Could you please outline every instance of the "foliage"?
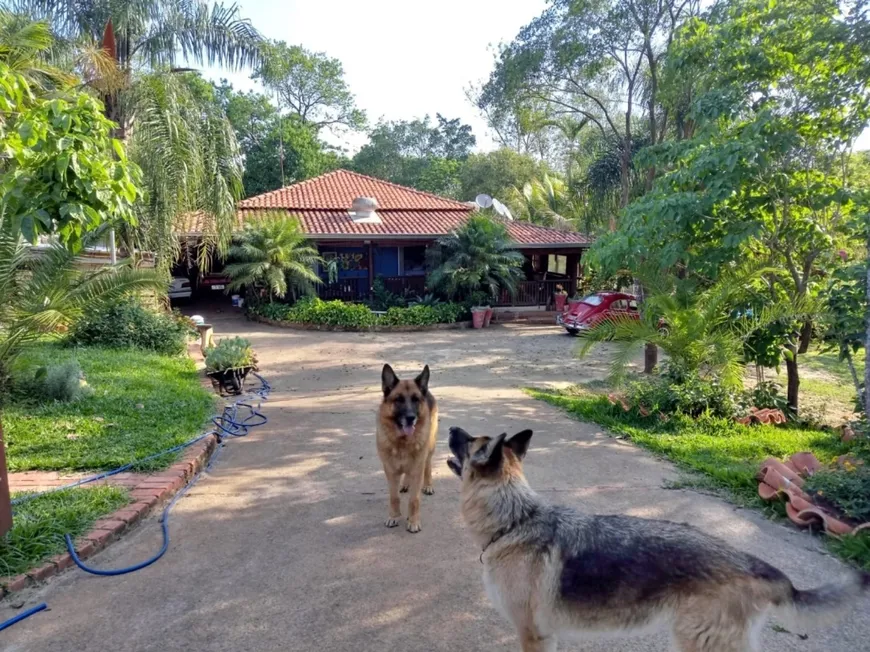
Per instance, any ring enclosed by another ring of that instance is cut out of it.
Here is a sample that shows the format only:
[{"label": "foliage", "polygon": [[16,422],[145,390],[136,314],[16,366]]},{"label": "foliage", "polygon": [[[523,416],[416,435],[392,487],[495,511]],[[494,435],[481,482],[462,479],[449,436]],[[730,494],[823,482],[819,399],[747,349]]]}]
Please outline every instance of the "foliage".
[{"label": "foliage", "polygon": [[420,305],[433,307],[437,306],[441,304],[441,299],[437,297],[434,293],[427,293],[427,294],[417,297],[410,302],[411,305]]},{"label": "foliage", "polygon": [[730,419],[743,415],[749,406],[747,397],[742,390],[724,386],[716,379],[702,378],[696,373],[683,375],[677,383],[666,375],[634,382],[630,384],[627,390],[628,403],[634,409],[656,417],[660,414],[669,415],[679,414],[691,417],[707,416]]},{"label": "foliage", "polygon": [[86,397],[92,393],[93,389],[87,384],[80,365],[76,359],[60,364],[52,364],[37,368],[31,380],[22,383],[15,379],[16,390],[20,391],[20,385],[24,385],[30,396],[47,401],[74,402]]},{"label": "foliage", "polygon": [[514,244],[504,224],[485,215],[474,215],[450,235],[439,240],[441,261],[430,274],[428,282],[429,287],[441,289],[451,297],[466,299],[474,292],[481,291],[491,297],[501,290],[514,293],[518,282],[523,278],[523,255],[513,248]]},{"label": "foliage", "polygon": [[[29,396],[15,393],[3,413],[7,458],[10,472],[33,470],[55,470],[78,471],[114,468],[187,441],[202,431],[214,407],[213,394],[202,387],[193,361],[184,356],[169,357],[137,349],[113,349],[90,347],[73,349],[41,342],[27,348],[16,362],[13,372],[16,378],[26,377],[28,370],[77,359],[94,392],[74,403],[35,403]],[[175,460],[174,454],[144,464],[140,470],[164,468]]]},{"label": "foliage", "polygon": [[369,132],[369,140],[352,159],[349,167],[358,172],[396,183],[447,196],[455,196],[461,192],[460,169],[459,163],[467,158],[476,142],[470,126],[462,124],[458,119],[450,120],[436,113],[437,125],[431,125],[429,116],[411,121],[380,122]]},{"label": "foliage", "polygon": [[139,298],[128,296],[116,301],[86,308],[82,316],[73,326],[69,334],[68,343],[75,346],[98,346],[112,348],[135,348],[167,355],[178,355],[185,352],[189,336],[194,332],[190,321],[175,310],[172,314],[148,309]]},{"label": "foliage", "polygon": [[527,183],[546,174],[546,165],[531,157],[504,147],[495,151],[484,153],[472,153],[464,162],[459,173],[461,190],[458,198],[465,201],[471,201],[479,194],[487,194],[500,200],[506,202],[510,191],[515,188],[521,188]]},{"label": "foliage", "polygon": [[753,389],[751,394],[752,400],[751,399],[752,406],[761,409],[777,409],[786,413],[788,406],[787,398],[781,392],[782,388],[779,384],[773,381],[760,381]]},{"label": "foliage", "polygon": [[254,353],[249,340],[239,337],[220,339],[215,346],[208,348],[205,353],[206,370],[211,371],[222,371],[247,367],[254,365]]},{"label": "foliage", "polygon": [[136,225],[133,205],[138,196],[139,168],[129,163],[119,142],[111,137],[112,123],[103,116],[100,103],[85,93],[68,90],[43,97],[36,95],[24,77],[15,73],[0,58],[0,149],[4,153],[0,163],[0,209],[4,214],[3,221],[32,242],[41,234],[56,234],[62,243],[74,250],[80,249],[86,233],[95,230],[105,223]]},{"label": "foliage", "polygon": [[[794,317],[801,308],[785,304],[772,305],[757,313],[748,314],[739,310],[746,305],[749,284],[766,270],[743,267],[724,272],[716,283],[705,287],[693,279],[679,279],[670,275],[642,274],[644,285],[649,289],[646,298],[647,308],[639,319],[609,319],[601,322],[586,333],[586,341],[580,349],[580,355],[584,357],[599,342],[615,339],[617,350],[612,360],[611,377],[617,379],[623,376],[628,363],[646,343],[653,343],[668,355],[668,373],[677,382],[696,374],[705,379],[716,379],[729,389],[743,387],[743,356],[745,343],[754,332],[786,317]],[[660,329],[661,319],[666,325],[666,330]]]},{"label": "foliage", "polygon": [[313,177],[339,167],[339,158],[318,139],[317,130],[313,125],[307,124],[297,115],[282,116],[266,95],[252,91],[245,92],[237,91],[223,79],[216,92],[220,103],[234,129],[245,163],[243,176],[244,194],[250,197]]},{"label": "foliage", "polygon": [[257,219],[246,222],[243,231],[229,251],[230,264],[226,265],[225,272],[231,279],[228,290],[238,290],[246,287],[265,288],[268,292],[270,300],[274,297],[285,297],[288,293],[294,297],[313,293],[315,285],[322,282],[316,271],[316,266],[323,263],[315,246],[308,241],[298,219],[279,213],[269,213]]},{"label": "foliage", "polygon": [[[64,535],[68,534],[75,538],[88,532],[97,520],[127,505],[130,501],[127,491],[123,488],[111,486],[94,486],[87,488],[76,488],[52,493],[28,500],[15,508],[13,527],[0,541],[0,576],[12,576],[29,571],[55,555],[66,550]],[[20,493],[14,495],[13,499],[22,498],[28,494]]]},{"label": "foliage", "polygon": [[[49,22],[59,47],[72,52],[71,58],[86,84],[103,100],[106,117],[117,124],[117,137],[128,142],[130,159],[141,167],[147,200],[136,205],[141,229],[124,229],[126,246],[154,249],[163,268],[168,268],[178,250],[174,227],[190,213],[198,213],[199,229],[205,246],[200,249],[200,267],[207,267],[213,248],[224,254],[235,222],[236,203],[240,196],[242,167],[233,131],[219,107],[206,91],[210,85],[180,66],[184,62],[237,69],[256,64],[260,58],[261,37],[248,21],[241,17],[237,6],[198,0],[179,2],[172,0],[145,0],[133,3],[123,0],[85,0],[73,3],[50,0],[18,0],[14,3],[31,16]],[[106,33],[114,37],[103,43]]]},{"label": "foliage", "polygon": [[294,323],[321,325],[363,330],[376,326],[423,326],[441,323],[454,323],[467,316],[467,308],[459,304],[449,303],[414,304],[407,307],[389,307],[384,315],[375,315],[366,305],[346,303],[338,300],[330,301],[323,301],[317,298],[307,298],[299,301],[293,306],[282,304],[265,304],[257,308],[255,312],[269,319]]},{"label": "foliage", "polygon": [[568,230],[575,230],[581,226],[581,220],[584,210],[585,198],[578,194],[576,188],[572,188],[566,181],[558,177],[545,174],[542,178],[529,181],[521,189],[515,188],[508,196],[511,207],[515,209],[515,214],[521,219],[545,226]]},{"label": "foliage", "polygon": [[589,393],[577,388],[573,390],[531,392],[533,396],[564,409],[577,418],[601,425],[610,431],[671,460],[685,469],[705,474],[719,487],[729,489],[740,501],[759,506],[756,475],[760,462],[769,457],[783,459],[797,452],[811,451],[821,460],[848,452],[848,446],[827,432],[787,425],[783,426],[763,425],[743,426],[730,419],[702,416],[698,417],[676,416],[663,420],[656,417],[643,417],[610,404],[606,397]]},{"label": "foliage", "polygon": [[166,292],[165,279],[152,270],[134,269],[128,265],[106,266],[94,271],[80,271],[75,264],[75,255],[68,249],[59,244],[53,244],[39,250],[28,248],[17,234],[13,235],[0,212],[0,388],[5,383],[12,363],[24,346],[42,337],[54,335],[67,329],[82,317],[86,310],[98,308],[133,292],[147,290]]},{"label": "foliage", "polygon": [[303,121],[317,128],[341,126],[357,130],[364,128],[366,121],[365,113],[356,107],[354,96],[347,87],[341,62],[322,53],[311,52],[300,46],[288,46],[283,40],[263,44],[263,58],[253,77],[261,81],[265,87],[277,94],[279,106],[287,109]]},{"label": "foliage", "polygon": [[372,298],[370,304],[372,310],[379,311],[384,311],[394,307],[405,307],[408,303],[407,298],[397,294],[387,289],[382,278],[378,276],[374,281],[372,288]]},{"label": "foliage", "polygon": [[810,493],[819,495],[822,500],[833,504],[847,517],[861,523],[870,521],[870,468],[865,464],[849,465],[845,470],[823,470],[815,473],[807,479],[804,489]]}]

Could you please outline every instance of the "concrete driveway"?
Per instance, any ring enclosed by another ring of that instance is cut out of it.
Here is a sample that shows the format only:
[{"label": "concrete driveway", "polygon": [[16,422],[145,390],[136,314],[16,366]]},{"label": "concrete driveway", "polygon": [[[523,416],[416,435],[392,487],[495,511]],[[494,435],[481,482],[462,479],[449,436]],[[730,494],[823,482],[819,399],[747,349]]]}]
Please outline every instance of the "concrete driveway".
[{"label": "concrete driveway", "polygon": [[[535,432],[526,467],[531,484],[548,498],[590,511],[687,520],[780,567],[802,588],[824,582],[844,571],[811,537],[692,491],[665,490],[662,483],[677,476],[671,466],[525,395],[520,387],[601,376],[604,362],[571,360],[574,341],[553,327],[502,326],[483,331],[442,331],[414,334],[363,334],[302,332],[276,329],[228,316],[214,319],[218,336],[243,334],[252,340],[274,391],[265,409],[270,421],[247,438],[230,442],[215,469],[178,504],[171,517],[172,548],[158,564],[122,578],[99,578],[71,570],[28,597],[28,604],[45,600],[51,609],[0,634],[0,649],[11,652],[176,651],[189,652],[519,650],[514,634],[489,605],[482,589],[477,549],[463,530],[458,511],[458,485],[445,465],[447,427],[457,423],[472,432],[497,433],[531,427]],[[423,533],[383,528],[387,500],[386,487],[374,449],[374,415],[379,396],[379,371],[389,361],[401,376],[416,374],[425,362],[432,366],[431,386],[440,403],[442,425],[435,466],[436,495],[423,499]],[[870,602],[864,601],[840,626],[811,633],[807,640],[769,629],[765,635],[766,651],[844,652],[865,649],[870,636]],[[152,555],[161,542],[154,517],[91,562],[102,569],[125,566]],[[562,645],[564,650],[667,650],[666,638],[649,638]],[[4,605],[0,621],[15,613]]]}]

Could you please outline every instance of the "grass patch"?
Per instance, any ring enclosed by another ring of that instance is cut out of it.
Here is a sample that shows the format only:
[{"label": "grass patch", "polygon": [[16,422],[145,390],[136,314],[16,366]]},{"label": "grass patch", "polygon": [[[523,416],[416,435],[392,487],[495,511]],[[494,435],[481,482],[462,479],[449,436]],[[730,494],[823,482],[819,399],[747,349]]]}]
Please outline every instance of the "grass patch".
[{"label": "grass patch", "polygon": [[[76,488],[44,495],[15,507],[12,529],[0,541],[0,576],[13,576],[27,571],[66,549],[64,539],[66,534],[76,537],[86,533],[98,519],[130,503],[128,493],[123,488],[108,486],[87,488]],[[25,495],[20,493],[13,497]]]},{"label": "grass patch", "polygon": [[[214,396],[200,385],[194,363],[186,357],[170,357],[134,349],[68,348],[46,342],[29,348],[16,363],[15,372],[24,376],[32,374],[37,367],[77,359],[94,391],[91,395],[73,403],[37,402],[26,396],[15,396],[3,407],[2,416],[7,449],[7,463],[11,472],[30,470],[68,470],[73,471],[110,469],[181,443],[203,431],[204,425],[214,409]],[[140,470],[164,468],[174,460],[172,455],[144,465]]]},{"label": "grass patch", "polygon": [[755,474],[760,463],[767,457],[784,458],[796,452],[812,450],[820,460],[826,461],[849,450],[849,446],[839,441],[833,433],[794,427],[755,426],[745,427],[728,420],[702,417],[697,419],[674,417],[663,423],[656,417],[644,419],[623,412],[621,408],[611,405],[606,397],[576,388],[564,391],[526,390],[534,397],[564,409],[570,414],[582,420],[596,423],[674,462],[685,470],[702,473],[713,481],[710,486],[726,489],[745,503],[760,506],[763,502],[758,498]]},{"label": "grass patch", "polygon": [[[526,390],[531,396],[562,408],[577,419],[595,423],[675,463],[686,473],[668,488],[688,488],[717,493],[737,504],[758,508],[770,515],[785,517],[784,503],[762,501],[758,496],[755,475],[760,463],[768,457],[785,458],[796,452],[811,450],[822,463],[848,451],[866,458],[862,449],[840,441],[834,433],[797,427],[761,425],[746,427],[727,420],[701,417],[697,419],[674,417],[664,423],[656,417],[642,419],[610,404],[606,397],[579,386],[564,390]],[[825,542],[835,555],[870,571],[870,531],[842,538],[826,537]]]}]

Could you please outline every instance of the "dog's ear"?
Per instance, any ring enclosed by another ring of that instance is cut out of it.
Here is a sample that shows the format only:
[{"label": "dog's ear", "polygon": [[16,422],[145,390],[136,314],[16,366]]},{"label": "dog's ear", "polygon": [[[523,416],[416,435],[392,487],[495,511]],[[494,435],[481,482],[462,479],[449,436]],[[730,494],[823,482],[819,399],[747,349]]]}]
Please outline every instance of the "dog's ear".
[{"label": "dog's ear", "polygon": [[483,471],[493,471],[499,468],[502,462],[503,456],[503,449],[506,436],[506,432],[491,440],[471,457],[471,465],[477,469]]},{"label": "dog's ear", "polygon": [[392,368],[389,364],[385,364],[382,371],[382,389],[385,396],[388,396],[400,381],[399,380]]},{"label": "dog's ear", "polygon": [[426,365],[421,373],[415,378],[415,382],[421,391],[425,396],[426,392],[427,394],[430,375],[429,365]]},{"label": "dog's ear", "polygon": [[518,459],[522,460],[527,452],[530,444],[530,440],[533,434],[533,430],[527,429],[516,434],[506,441],[505,445],[509,447],[517,457]]}]

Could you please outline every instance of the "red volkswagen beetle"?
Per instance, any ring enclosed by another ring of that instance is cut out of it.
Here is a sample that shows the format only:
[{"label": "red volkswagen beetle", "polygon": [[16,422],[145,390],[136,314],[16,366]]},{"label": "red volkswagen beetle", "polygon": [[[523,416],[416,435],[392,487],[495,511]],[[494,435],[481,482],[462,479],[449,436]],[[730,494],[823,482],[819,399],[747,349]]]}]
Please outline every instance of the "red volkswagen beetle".
[{"label": "red volkswagen beetle", "polygon": [[580,301],[571,303],[564,312],[557,315],[557,324],[563,326],[570,335],[577,335],[582,332],[590,329],[603,320],[615,318],[623,318],[640,319],[636,297],[629,294],[618,292],[600,292],[586,297]]}]

